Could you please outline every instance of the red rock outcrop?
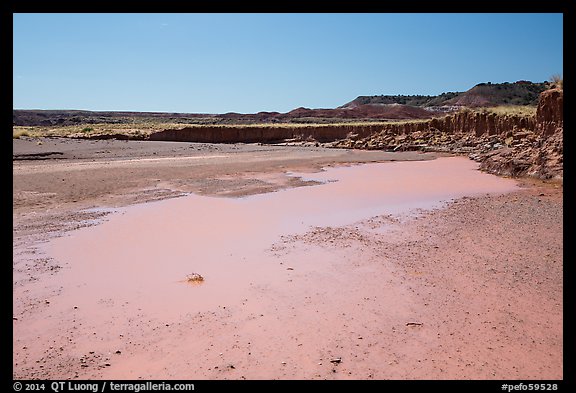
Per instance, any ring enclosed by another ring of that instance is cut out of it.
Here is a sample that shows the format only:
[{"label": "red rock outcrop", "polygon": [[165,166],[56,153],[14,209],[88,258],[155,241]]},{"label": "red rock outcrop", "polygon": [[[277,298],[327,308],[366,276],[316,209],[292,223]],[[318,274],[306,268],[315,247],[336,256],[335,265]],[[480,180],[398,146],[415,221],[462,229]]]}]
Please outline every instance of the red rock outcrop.
[{"label": "red rock outcrop", "polygon": [[550,136],[544,137],[539,134],[534,142],[513,147],[494,150],[475,155],[472,158],[480,162],[480,169],[493,174],[515,177],[528,176],[543,179],[548,179],[563,180],[563,132],[556,132]]},{"label": "red rock outcrop", "polygon": [[546,135],[551,135],[561,129],[563,129],[563,89],[552,89],[541,93],[537,109],[536,116],[537,130]]},{"label": "red rock outcrop", "polygon": [[535,118],[517,115],[509,115],[499,116],[493,113],[488,113],[469,111],[464,111],[450,115],[426,120],[393,122],[382,124],[318,125],[310,126],[286,124],[278,125],[217,126],[208,126],[188,127],[180,129],[173,129],[156,132],[150,135],[150,140],[161,140],[212,143],[253,143],[257,142],[266,143],[273,143],[286,140],[312,140],[323,143],[349,139],[370,138],[384,134],[397,135],[436,130],[450,134],[468,134],[472,132],[475,136],[490,135],[502,135],[520,130],[535,130]]},{"label": "red rock outcrop", "polygon": [[148,139],[152,140],[179,141],[210,143],[275,143],[288,140],[327,142],[345,138],[350,134],[366,137],[382,130],[382,125],[317,125],[313,126],[281,125],[217,126],[208,126],[188,127],[180,129],[171,129],[152,133]]},{"label": "red rock outcrop", "polygon": [[479,155],[476,159],[481,162],[481,169],[494,174],[513,176],[529,176],[544,179],[552,179],[563,180],[563,89],[551,89],[541,93],[535,117],[535,133],[538,139],[525,146],[499,150]]},{"label": "red rock outcrop", "polygon": [[421,122],[411,122],[386,125],[379,133],[363,138],[356,137],[334,142],[333,146],[338,147],[368,149],[441,151],[469,154],[470,158],[480,162],[480,169],[495,174],[515,177],[528,176],[544,179],[563,180],[563,92],[560,88],[542,92],[535,116],[504,115],[466,110],[450,115]]},{"label": "red rock outcrop", "polygon": [[558,88],[542,92],[535,116],[508,114],[500,115],[493,112],[467,110],[432,119],[370,124],[315,125],[309,126],[286,124],[274,125],[226,126],[203,126],[161,131],[150,135],[150,140],[160,140],[214,143],[274,143],[283,141],[323,143],[330,147],[366,149],[440,151],[467,154],[473,159],[481,163],[481,169],[497,174],[512,176],[531,176],[548,179],[552,178],[563,179],[563,91]]}]

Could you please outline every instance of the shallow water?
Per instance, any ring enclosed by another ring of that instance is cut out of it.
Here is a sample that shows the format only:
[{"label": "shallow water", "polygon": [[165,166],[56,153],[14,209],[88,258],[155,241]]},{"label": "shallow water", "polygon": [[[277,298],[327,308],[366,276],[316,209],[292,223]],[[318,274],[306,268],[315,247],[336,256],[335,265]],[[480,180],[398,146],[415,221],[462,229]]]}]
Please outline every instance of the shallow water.
[{"label": "shallow water", "polygon": [[[285,280],[286,266],[281,266],[270,256],[270,247],[284,235],[303,233],[312,227],[341,226],[379,215],[408,213],[414,209],[438,208],[451,199],[488,193],[502,193],[516,189],[516,182],[479,172],[476,163],[463,157],[451,157],[427,161],[379,163],[330,168],[320,173],[300,174],[304,179],[319,181],[323,184],[237,198],[212,197],[193,195],[127,207],[114,214],[104,223],[72,232],[67,236],[53,240],[46,247],[48,254],[68,266],[55,278],[64,290],[52,305],[64,310],[79,304],[95,311],[107,301],[129,305],[156,317],[171,318],[241,301],[253,285],[273,286],[281,280]],[[206,280],[198,285],[187,285],[186,275],[199,272]]]}]

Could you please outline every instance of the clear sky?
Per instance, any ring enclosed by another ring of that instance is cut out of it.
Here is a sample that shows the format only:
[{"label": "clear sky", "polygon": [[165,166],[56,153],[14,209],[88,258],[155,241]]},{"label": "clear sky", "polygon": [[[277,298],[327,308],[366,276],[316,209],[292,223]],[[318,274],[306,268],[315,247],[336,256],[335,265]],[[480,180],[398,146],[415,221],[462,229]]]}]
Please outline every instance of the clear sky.
[{"label": "clear sky", "polygon": [[553,74],[563,74],[563,14],[331,14],[13,14],[13,109],[66,109],[208,113],[276,111],[287,112],[297,107],[332,108],[345,104],[360,95],[415,94],[434,95],[449,91],[465,91],[481,82],[547,81]]}]

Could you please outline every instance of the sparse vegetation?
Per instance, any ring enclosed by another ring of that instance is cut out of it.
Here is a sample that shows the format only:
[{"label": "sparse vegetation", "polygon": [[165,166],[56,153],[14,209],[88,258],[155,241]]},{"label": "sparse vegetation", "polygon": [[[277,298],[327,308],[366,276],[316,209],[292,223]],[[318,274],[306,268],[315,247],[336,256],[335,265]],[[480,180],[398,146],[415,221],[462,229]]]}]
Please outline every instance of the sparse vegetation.
[{"label": "sparse vegetation", "polygon": [[26,130],[21,130],[14,129],[13,132],[13,139],[18,139],[22,137],[30,137],[30,133]]},{"label": "sparse vegetation", "polygon": [[[138,139],[145,139],[151,134],[158,131],[173,129],[213,127],[222,128],[260,128],[264,127],[271,128],[295,128],[349,126],[373,126],[394,124],[417,123],[426,121],[426,119],[408,120],[362,121],[348,121],[341,119],[331,119],[331,122],[321,123],[322,119],[312,123],[313,119],[309,119],[311,123],[264,123],[242,124],[206,124],[184,123],[161,123],[145,121],[137,121],[130,124],[116,124],[112,127],[109,123],[97,124],[91,124],[90,129],[90,135],[96,136],[101,135],[110,135],[119,134]],[[73,125],[71,126],[30,126],[26,127],[18,126],[13,126],[13,131],[14,135],[38,137],[85,137],[87,132],[83,130],[87,128],[85,125]]]},{"label": "sparse vegetation", "polygon": [[[218,128],[286,128],[299,129],[329,127],[343,127],[384,126],[392,124],[405,124],[410,123],[415,124],[430,121],[428,119],[383,120],[369,119],[362,120],[344,119],[310,118],[294,119],[290,122],[260,123],[233,123],[207,124],[203,121],[183,123],[175,122],[160,122],[142,118],[135,118],[129,123],[121,123],[117,124],[103,123],[91,124],[87,126],[83,124],[63,126],[13,126],[14,139],[21,136],[44,137],[84,137],[88,134],[94,137],[101,135],[123,135],[135,139],[147,139],[149,135],[155,132],[172,129],[213,127]],[[494,113],[498,115],[528,116],[535,116],[536,106],[501,105],[493,107],[470,108],[464,107],[460,111]],[[443,117],[448,114],[440,114],[436,117]]]},{"label": "sparse vegetation", "polygon": [[559,74],[555,74],[551,76],[550,81],[555,88],[563,89],[563,77]]},{"label": "sparse vegetation", "polygon": [[[368,96],[360,96],[353,101],[352,102],[359,105],[372,104],[397,104],[421,107],[434,106],[443,105],[444,102],[457,96],[463,93],[457,92],[446,92],[437,96],[423,95],[390,95]],[[346,105],[352,104],[350,103]]]},{"label": "sparse vegetation", "polygon": [[486,113],[494,113],[501,116],[506,115],[521,116],[526,117],[535,116],[536,112],[536,106],[526,105],[522,106],[516,105],[500,105],[502,106],[488,107],[476,108],[475,111]]},{"label": "sparse vegetation", "polygon": [[447,92],[436,96],[416,95],[409,96],[403,95],[388,95],[360,96],[344,106],[347,106],[353,103],[361,105],[364,104],[400,104],[424,107],[434,106],[453,105],[457,100],[469,95],[481,95],[487,97],[492,104],[499,105],[503,104],[514,105],[536,105],[540,93],[549,88],[549,83],[535,83],[528,81],[519,81],[512,83],[507,82],[501,83],[497,83],[487,82],[478,84],[471,89],[465,92]]}]

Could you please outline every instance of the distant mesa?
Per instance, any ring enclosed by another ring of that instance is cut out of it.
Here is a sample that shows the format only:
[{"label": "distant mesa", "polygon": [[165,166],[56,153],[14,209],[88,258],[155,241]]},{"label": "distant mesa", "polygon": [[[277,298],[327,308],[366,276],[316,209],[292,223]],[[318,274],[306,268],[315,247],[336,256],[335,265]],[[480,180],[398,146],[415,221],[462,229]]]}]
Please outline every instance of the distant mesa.
[{"label": "distant mesa", "polygon": [[361,96],[339,107],[332,109],[313,109],[300,107],[285,113],[263,111],[252,114],[245,114],[232,112],[220,114],[142,112],[101,112],[70,110],[13,110],[13,126],[65,126],[81,124],[120,124],[130,122],[135,118],[166,122],[212,124],[234,124],[293,122],[302,123],[329,122],[346,119],[353,120],[383,120],[426,119],[434,116],[441,112],[451,112],[466,107],[484,107],[504,105],[537,105],[539,94],[551,87],[549,82],[538,83],[522,80],[512,83],[480,83],[465,92],[446,92],[436,96],[426,95],[385,95]]},{"label": "distant mesa", "polygon": [[476,107],[506,105],[537,105],[539,94],[544,91],[550,88],[550,82],[534,83],[529,81],[521,80],[513,83],[503,82],[505,83],[480,83],[465,92],[447,92],[436,96],[424,95],[386,95],[360,96],[339,108],[356,108],[363,105],[390,104],[396,104],[412,106],[424,108],[431,108],[443,106],[457,106]]}]

